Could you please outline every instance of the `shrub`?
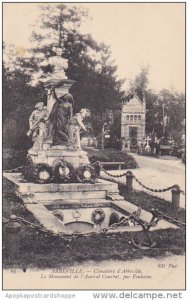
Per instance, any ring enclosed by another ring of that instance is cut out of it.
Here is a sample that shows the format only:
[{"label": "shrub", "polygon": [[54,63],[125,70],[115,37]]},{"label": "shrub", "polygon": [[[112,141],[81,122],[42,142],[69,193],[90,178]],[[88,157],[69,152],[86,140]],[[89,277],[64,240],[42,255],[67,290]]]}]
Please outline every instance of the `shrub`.
[{"label": "shrub", "polygon": [[[132,168],[136,168],[138,167],[136,162],[134,158],[129,154],[128,154],[125,152],[109,149],[102,150],[100,150],[97,152],[92,150],[88,150],[88,154],[90,162],[93,163],[97,161],[102,162],[125,162],[125,168],[127,169]],[[112,165],[110,168],[111,169],[117,168],[117,167]]]}]

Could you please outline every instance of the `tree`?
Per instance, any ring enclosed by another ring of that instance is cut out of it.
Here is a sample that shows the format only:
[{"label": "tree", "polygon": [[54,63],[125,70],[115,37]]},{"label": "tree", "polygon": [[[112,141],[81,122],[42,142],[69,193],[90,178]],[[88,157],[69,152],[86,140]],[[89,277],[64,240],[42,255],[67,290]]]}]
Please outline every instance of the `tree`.
[{"label": "tree", "polygon": [[129,101],[135,92],[140,98],[142,100],[143,96],[143,92],[145,92],[146,100],[146,134],[156,135],[160,138],[165,134],[167,139],[171,136],[174,140],[178,140],[181,136],[183,128],[182,122],[185,117],[185,95],[174,91],[170,91],[166,89],[162,90],[158,93],[148,88],[149,78],[149,69],[145,67],[141,69],[139,73],[131,83],[130,89],[128,94],[125,98],[125,101]]},{"label": "tree", "polygon": [[[6,87],[4,109],[6,113],[5,118],[10,114],[15,121],[15,111],[28,107],[30,114],[35,102],[42,101],[46,101],[46,97],[43,86],[37,81],[35,76],[40,69],[40,62],[50,55],[53,46],[61,46],[64,52],[63,57],[67,58],[69,62],[69,67],[67,73],[68,78],[75,80],[76,82],[70,91],[73,95],[75,99],[75,104],[74,111],[76,112],[81,108],[85,107],[90,109],[92,113],[92,120],[95,134],[102,126],[103,120],[102,115],[106,108],[119,106],[121,102],[121,98],[123,94],[120,90],[122,82],[117,80],[115,75],[116,69],[113,62],[110,61],[110,48],[102,44],[96,43],[90,35],[84,35],[79,32],[79,27],[83,19],[87,17],[87,11],[81,10],[74,6],[70,6],[61,3],[57,4],[46,4],[41,6],[40,26],[35,28],[31,38],[33,46],[26,57],[19,57],[16,55],[11,55],[9,50],[9,57],[12,57],[12,64],[13,68],[11,71],[6,62],[6,67],[11,76],[5,73],[5,86],[10,84],[10,94]],[[24,119],[21,127],[25,128],[26,124]],[[43,72],[45,73],[50,70],[43,68]],[[94,120],[99,119],[98,125]]]},{"label": "tree", "polygon": [[179,139],[182,133],[183,127],[182,122],[185,117],[185,97],[183,93],[173,92],[166,89],[162,89],[159,93],[156,93],[151,90],[146,90],[147,107],[146,130],[147,133],[155,134],[159,137],[165,136],[167,140],[171,136],[175,141]]},{"label": "tree", "polygon": [[64,51],[63,56],[69,60],[69,67],[67,73],[68,77],[76,81],[71,91],[76,100],[75,103],[75,109],[77,110],[84,106],[91,109],[95,113],[100,113],[110,106],[113,107],[117,102],[121,103],[121,98],[123,94],[120,89],[122,82],[117,80],[114,74],[115,74],[117,68],[110,60],[111,53],[109,47],[103,44],[97,44],[90,35],[83,35],[75,29],[80,27],[81,19],[87,17],[87,11],[79,9],[75,7],[69,7],[63,4],[47,5],[42,6],[43,12],[41,16],[41,29],[45,30],[39,32],[41,34],[33,33],[32,39],[37,42],[37,46],[31,50],[35,53],[45,53],[54,45],[62,46]]},{"label": "tree", "polygon": [[[69,60],[69,67],[67,73],[68,77],[76,81],[71,90],[71,92],[75,99],[75,106],[74,110],[77,111],[83,107],[89,108],[92,113],[92,118],[91,120],[95,134],[96,134],[103,124],[103,113],[108,108],[115,108],[120,107],[121,101],[124,94],[120,89],[123,81],[117,80],[115,74],[117,68],[110,59],[111,55],[110,48],[104,44],[97,44],[90,35],[84,35],[78,32],[75,28],[80,26],[81,18],[87,16],[87,12],[81,11],[74,7],[70,9],[65,4],[60,4],[56,5],[45,5],[45,10],[41,17],[41,28],[45,31],[38,34],[33,32],[33,41],[37,41],[37,46],[31,50],[35,53],[46,53],[53,44],[62,46],[64,51],[63,56]],[[71,13],[71,18],[66,17]],[[96,125],[95,119],[99,120]]]},{"label": "tree", "polygon": [[141,70],[138,75],[137,74],[135,78],[130,84],[130,89],[129,93],[132,94],[132,93],[136,93],[141,100],[143,96],[143,91],[146,91],[148,87],[149,79],[149,67],[142,67]]}]

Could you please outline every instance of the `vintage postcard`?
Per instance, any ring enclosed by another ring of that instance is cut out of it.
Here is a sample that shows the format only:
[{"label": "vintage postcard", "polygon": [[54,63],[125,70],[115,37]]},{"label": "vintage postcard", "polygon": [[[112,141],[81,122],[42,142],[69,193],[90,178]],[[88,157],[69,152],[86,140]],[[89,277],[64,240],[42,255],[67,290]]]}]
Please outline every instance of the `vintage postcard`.
[{"label": "vintage postcard", "polygon": [[[185,170],[186,155],[185,146],[185,3],[127,3],[6,2],[2,4],[3,22],[3,59],[2,63],[3,95],[3,184],[2,219],[3,247],[3,291],[44,290],[121,290],[125,291],[150,290],[185,290],[185,245],[186,241]],[[108,297],[99,295],[93,298]]]}]

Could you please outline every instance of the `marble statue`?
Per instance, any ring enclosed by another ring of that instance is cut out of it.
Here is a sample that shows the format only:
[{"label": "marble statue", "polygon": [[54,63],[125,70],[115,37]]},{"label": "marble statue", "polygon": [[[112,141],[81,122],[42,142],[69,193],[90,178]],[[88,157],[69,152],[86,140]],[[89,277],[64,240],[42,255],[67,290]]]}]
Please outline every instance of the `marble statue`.
[{"label": "marble statue", "polygon": [[[46,58],[39,66],[40,70],[37,78],[42,82],[47,95],[47,103],[45,107],[43,103],[37,103],[35,110],[30,117],[29,121],[30,129],[27,134],[28,136],[32,137],[33,147],[27,151],[34,164],[44,163],[54,168],[55,165],[59,159],[64,160],[71,163],[74,168],[89,164],[89,160],[86,152],[76,150],[81,150],[80,135],[81,130],[87,131],[83,123],[83,119],[88,115],[88,111],[86,109],[82,109],[79,113],[73,115],[73,98],[69,91],[75,81],[67,78],[65,71],[68,69],[68,60],[62,58],[62,49],[57,47],[52,51],[57,55]],[[37,76],[33,76],[36,82]]]},{"label": "marble statue", "polygon": [[73,98],[71,94],[67,93],[62,96],[58,98],[56,95],[55,91],[53,91],[53,97],[55,100],[55,102],[51,110],[48,121],[49,125],[48,132],[48,140],[52,140],[52,144],[55,145],[69,145],[68,128],[68,123],[71,118],[72,118],[73,114]]},{"label": "marble statue", "polygon": [[54,47],[53,49],[56,54],[55,56],[52,56],[45,60],[39,65],[42,66],[47,66],[49,65],[53,67],[53,72],[47,74],[46,78],[49,82],[50,79],[51,81],[55,80],[55,84],[58,81],[62,80],[67,79],[65,72],[68,68],[68,60],[62,57],[62,52],[63,52],[62,48],[58,47]]},{"label": "marble statue", "polygon": [[29,119],[29,126],[30,128],[28,132],[27,131],[27,136],[32,137],[33,145],[32,149],[41,150],[42,148],[43,143],[46,137],[47,128],[46,124],[48,117],[47,107],[46,106],[45,107],[43,102],[40,102],[35,105],[35,108],[37,108],[33,111]]},{"label": "marble statue", "polygon": [[81,109],[79,113],[76,114],[70,119],[68,129],[68,133],[71,144],[73,145],[76,150],[81,150],[80,133],[81,129],[83,131],[86,131],[86,128],[84,124],[83,125],[83,120],[85,117],[90,115],[90,112],[86,109]]}]

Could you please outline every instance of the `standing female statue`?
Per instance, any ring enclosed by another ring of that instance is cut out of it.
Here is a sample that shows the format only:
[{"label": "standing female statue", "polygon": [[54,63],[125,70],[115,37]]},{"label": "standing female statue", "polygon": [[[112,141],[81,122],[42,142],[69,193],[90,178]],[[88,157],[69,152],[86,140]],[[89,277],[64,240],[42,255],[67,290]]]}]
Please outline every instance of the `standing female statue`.
[{"label": "standing female statue", "polygon": [[69,145],[68,130],[68,122],[71,117],[72,119],[73,113],[73,98],[71,94],[67,93],[62,96],[59,99],[56,95],[54,90],[53,92],[54,93],[53,97],[57,100],[56,101],[54,105],[49,116],[49,127],[48,138],[52,139],[53,146],[54,145]]}]

